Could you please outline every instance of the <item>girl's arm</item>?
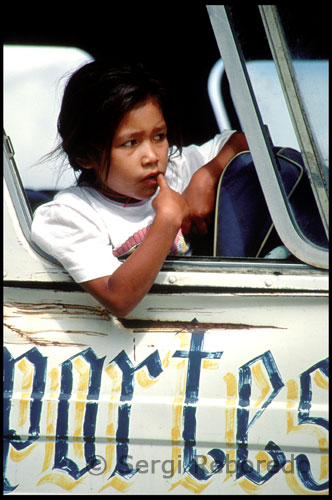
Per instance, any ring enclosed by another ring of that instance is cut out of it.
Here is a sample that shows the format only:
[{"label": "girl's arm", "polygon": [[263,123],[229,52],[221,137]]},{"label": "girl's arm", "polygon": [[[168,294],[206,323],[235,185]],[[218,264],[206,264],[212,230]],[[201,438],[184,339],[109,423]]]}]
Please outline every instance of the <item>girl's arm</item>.
[{"label": "girl's arm", "polygon": [[241,132],[234,132],[215,158],[202,167],[193,175],[191,180],[183,195],[189,207],[189,216],[183,221],[182,230],[184,235],[188,235],[193,221],[199,231],[202,235],[207,233],[206,217],[213,212],[215,205],[215,199],[217,183],[223,170],[230,160],[238,153],[244,150],[249,150],[245,135]]},{"label": "girl's arm", "polygon": [[133,253],[112,275],[99,278],[82,283],[81,286],[101,303],[113,314],[119,317],[125,317],[142,299],[150,289],[168,254],[176,235],[182,224],[183,220],[189,213],[187,205],[182,196],[171,189],[163,176],[159,174],[158,179],[160,191],[153,201],[153,206],[156,212],[155,217],[149,231],[143,241]]}]

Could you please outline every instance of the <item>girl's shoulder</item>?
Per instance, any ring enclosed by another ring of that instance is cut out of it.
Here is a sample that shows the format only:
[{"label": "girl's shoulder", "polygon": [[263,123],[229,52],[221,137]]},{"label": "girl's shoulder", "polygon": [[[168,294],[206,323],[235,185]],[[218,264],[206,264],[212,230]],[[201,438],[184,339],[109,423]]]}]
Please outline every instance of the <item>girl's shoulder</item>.
[{"label": "girl's shoulder", "polygon": [[50,234],[58,231],[60,233],[64,231],[69,234],[79,228],[83,231],[94,230],[93,227],[103,231],[105,227],[103,220],[101,211],[93,199],[92,192],[95,190],[84,187],[75,186],[59,191],[55,196],[52,201],[39,206],[34,213],[32,224],[32,237],[43,237],[43,233]]},{"label": "girl's shoulder", "polygon": [[72,186],[65,189],[58,191],[53,200],[59,203],[67,203],[65,202],[72,203],[82,202],[86,203],[91,196],[90,192],[93,189],[83,186]]},{"label": "girl's shoulder", "polygon": [[58,192],[50,203],[50,204],[65,207],[69,207],[78,210],[87,210],[90,208],[94,209],[98,205],[103,203],[103,197],[94,189],[87,186],[73,186]]},{"label": "girl's shoulder", "polygon": [[85,218],[92,219],[96,217],[97,210],[96,209],[96,201],[94,201],[93,189],[77,186],[72,186],[58,192],[51,201],[41,205],[34,211],[33,222],[35,224],[37,220],[43,219],[52,221],[58,219],[72,218],[73,214],[80,214]]}]

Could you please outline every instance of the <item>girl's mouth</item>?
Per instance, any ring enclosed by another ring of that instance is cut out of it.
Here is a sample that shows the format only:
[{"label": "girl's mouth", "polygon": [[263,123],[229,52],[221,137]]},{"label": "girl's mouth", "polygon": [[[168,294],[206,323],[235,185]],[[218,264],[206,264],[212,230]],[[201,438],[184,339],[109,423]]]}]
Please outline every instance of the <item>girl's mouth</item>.
[{"label": "girl's mouth", "polygon": [[152,185],[156,185],[157,183],[157,178],[160,173],[159,171],[155,173],[152,173],[143,178],[142,181],[146,184]]}]

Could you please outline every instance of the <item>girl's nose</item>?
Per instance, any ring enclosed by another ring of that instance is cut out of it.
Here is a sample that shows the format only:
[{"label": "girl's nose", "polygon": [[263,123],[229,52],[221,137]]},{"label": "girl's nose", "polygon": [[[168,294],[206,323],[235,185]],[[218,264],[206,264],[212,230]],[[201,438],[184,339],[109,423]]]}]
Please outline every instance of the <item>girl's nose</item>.
[{"label": "girl's nose", "polygon": [[149,142],[144,145],[144,147],[142,155],[142,164],[145,165],[149,165],[149,164],[157,162],[158,158],[158,156],[154,146],[151,142]]}]

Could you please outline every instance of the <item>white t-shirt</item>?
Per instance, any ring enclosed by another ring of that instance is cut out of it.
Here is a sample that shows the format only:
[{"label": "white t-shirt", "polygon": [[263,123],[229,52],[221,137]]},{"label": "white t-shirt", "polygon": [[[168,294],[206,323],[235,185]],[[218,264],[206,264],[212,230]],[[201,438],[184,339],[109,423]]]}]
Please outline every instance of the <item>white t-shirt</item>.
[{"label": "white t-shirt", "polygon": [[[38,207],[35,213],[31,230],[31,238],[40,248],[60,262],[76,282],[80,283],[112,274],[122,263],[119,258],[132,252],[143,240],[151,225],[155,215],[151,202],[159,190],[149,199],[125,206],[123,202],[114,201],[92,188],[76,186],[60,191],[52,201]],[[201,146],[193,145],[183,148],[181,156],[177,152],[170,160],[166,170],[165,177],[170,187],[181,194],[188,185],[193,174],[202,166],[215,157],[234,131],[225,131]],[[170,251],[170,255],[185,255],[189,249],[180,230]]]}]

